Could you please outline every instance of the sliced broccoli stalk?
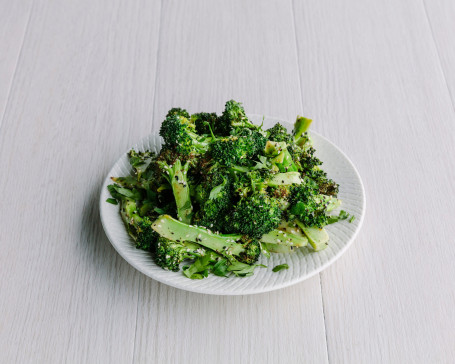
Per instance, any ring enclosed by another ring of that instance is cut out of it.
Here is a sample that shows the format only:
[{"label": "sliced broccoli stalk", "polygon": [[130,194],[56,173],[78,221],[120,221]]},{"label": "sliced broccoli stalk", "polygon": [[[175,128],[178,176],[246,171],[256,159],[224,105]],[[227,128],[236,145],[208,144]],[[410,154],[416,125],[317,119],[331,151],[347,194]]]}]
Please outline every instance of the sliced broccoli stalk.
[{"label": "sliced broccoli stalk", "polygon": [[241,235],[215,234],[206,229],[186,224],[175,219],[168,215],[162,215],[152,224],[152,228],[161,236],[174,241],[189,241],[197,243],[216,252],[225,256],[238,256],[246,250],[242,244],[237,242],[243,237]]},{"label": "sliced broccoli stalk", "polygon": [[325,195],[318,195],[314,198],[316,202],[316,203],[327,206],[326,207],[326,212],[328,212],[332,211],[341,206],[342,201],[334,197]]},{"label": "sliced broccoli stalk", "polygon": [[293,133],[294,137],[294,141],[298,144],[299,139],[301,139],[302,135],[303,134],[308,130],[312,122],[312,120],[301,116],[297,116],[297,118],[294,124],[294,128]]},{"label": "sliced broccoli stalk", "polygon": [[261,238],[261,243],[272,244],[300,247],[306,246],[308,243],[308,239],[304,236],[300,236],[287,232],[281,230],[275,229],[268,233],[263,235]]},{"label": "sliced broccoli stalk", "polygon": [[127,198],[126,198],[121,200],[120,213],[126,227],[128,233],[136,243],[136,248],[150,251],[154,251],[156,240],[158,236],[151,228],[152,223],[148,217],[142,217],[138,214],[136,202]]},{"label": "sliced broccoli stalk", "polygon": [[324,228],[320,229],[316,227],[307,227],[300,222],[301,221],[296,220],[297,225],[301,228],[304,233],[308,238],[310,244],[315,251],[319,251],[324,249],[328,246],[329,236],[327,232]]},{"label": "sliced broccoli stalk", "polygon": [[293,246],[291,246],[275,244],[262,243],[267,250],[272,253],[285,253],[285,254],[294,252],[297,249]]},{"label": "sliced broccoli stalk", "polygon": [[266,142],[266,145],[264,149],[264,153],[269,156],[278,156],[282,151],[286,150],[287,146],[286,142],[278,142],[270,141],[270,140]]},{"label": "sliced broccoli stalk", "polygon": [[289,151],[288,151],[286,142],[281,142],[267,141],[266,145],[264,149],[264,153],[271,158],[270,162],[277,167],[280,172],[298,171],[298,169]]},{"label": "sliced broccoli stalk", "polygon": [[299,172],[287,172],[283,173],[280,173],[276,174],[270,179],[265,183],[270,187],[276,187],[284,185],[289,185],[296,184],[300,185],[303,181],[301,177]]},{"label": "sliced broccoli stalk", "polygon": [[164,162],[159,163],[166,173],[166,177],[172,188],[177,208],[177,214],[180,220],[187,224],[191,223],[193,208],[191,203],[190,188],[187,179],[187,174],[189,166],[189,162],[186,162],[183,167],[179,159],[177,159],[174,164],[170,166]]}]

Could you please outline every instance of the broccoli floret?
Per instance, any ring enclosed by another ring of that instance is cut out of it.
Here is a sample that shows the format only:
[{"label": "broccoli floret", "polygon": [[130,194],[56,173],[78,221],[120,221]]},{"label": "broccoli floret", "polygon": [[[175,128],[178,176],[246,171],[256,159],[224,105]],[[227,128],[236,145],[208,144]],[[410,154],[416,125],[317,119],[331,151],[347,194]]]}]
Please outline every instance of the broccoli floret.
[{"label": "broccoli floret", "polygon": [[162,237],[158,237],[156,245],[156,250],[154,260],[156,264],[164,269],[174,271],[179,271],[180,263],[187,259],[194,259],[204,254],[205,252],[200,245],[186,241],[178,242]]},{"label": "broccoli floret", "polygon": [[331,210],[333,204],[337,204],[337,200],[329,196],[319,195],[319,188],[316,182],[306,177],[304,183],[291,187],[291,196],[290,200],[291,206],[288,211],[289,211],[291,221],[294,216],[305,226],[310,227],[316,227],[321,228],[328,224],[329,215],[327,215],[328,209]]},{"label": "broccoli floret", "polygon": [[211,130],[214,131],[218,120],[218,116],[214,113],[210,113],[200,112],[202,113],[193,114],[191,117],[191,121],[195,124],[196,132],[200,135],[205,134],[209,135],[211,134]]},{"label": "broccoli floret", "polygon": [[331,179],[327,178],[327,173],[322,170],[318,168],[314,168],[312,170],[307,171],[306,176],[314,180],[317,184],[319,189],[319,193],[325,195],[336,197],[339,191],[339,186],[336,182]]},{"label": "broccoli floret", "polygon": [[179,219],[185,223],[191,223],[191,221],[193,210],[190,194],[190,187],[187,180],[187,174],[189,166],[189,162],[186,162],[183,166],[178,158],[173,165],[169,165],[165,162],[161,162],[160,165],[166,178],[171,186],[175,200],[177,209],[177,215]]},{"label": "broccoli floret", "polygon": [[147,217],[141,217],[139,214],[136,202],[128,198],[123,198],[120,203],[120,213],[129,234],[132,237],[136,244],[136,248],[151,251],[155,250],[157,240],[159,235],[152,229],[152,221]]},{"label": "broccoli floret", "polygon": [[166,118],[170,116],[176,115],[177,116],[181,116],[188,119],[190,118],[189,112],[188,114],[187,110],[180,108],[176,107],[178,108],[173,108],[169,110],[166,116]]},{"label": "broccoli floret", "polygon": [[284,142],[288,145],[293,141],[293,137],[289,134],[288,133],[286,128],[279,123],[277,123],[271,128],[270,128],[266,131],[268,136],[268,139],[275,142]]},{"label": "broccoli floret", "polygon": [[245,137],[229,136],[229,137],[218,139],[211,143],[209,151],[213,158],[215,160],[222,165],[227,166],[231,166],[237,164],[241,164],[243,160],[246,160],[254,151],[254,146],[252,142]]},{"label": "broccoli floret", "polygon": [[267,138],[263,135],[266,134],[261,130],[255,130],[244,128],[236,131],[234,134],[240,137],[246,137],[249,143],[249,151],[248,158],[255,158],[256,156],[263,155],[265,147],[267,142]]},{"label": "broccoli floret", "polygon": [[246,115],[245,111],[241,103],[232,100],[226,102],[225,109],[216,126],[214,132],[219,135],[226,136],[232,132],[243,128],[247,128],[255,130],[260,128],[258,126],[250,122]]},{"label": "broccoli floret", "polygon": [[[224,217],[230,207],[232,199],[230,177],[223,177],[223,182],[219,185],[214,187],[209,190],[206,190],[206,184],[202,184],[198,186],[197,191],[199,192],[200,208],[194,219],[194,223],[200,226],[203,226],[218,231],[223,231]],[[206,198],[201,198],[203,195]]]},{"label": "broccoli floret", "polygon": [[233,206],[233,211],[226,218],[226,223],[230,226],[231,232],[239,232],[243,234],[258,238],[276,228],[280,224],[282,213],[278,202],[264,194],[255,194],[249,197],[241,199],[237,204]]},{"label": "broccoli floret", "polygon": [[173,114],[168,116],[163,122],[160,129],[160,134],[163,138],[165,143],[165,148],[169,149],[173,149],[178,153],[186,156],[192,153],[204,153],[207,149],[209,143],[195,133],[195,125],[189,121],[189,119],[180,115]]},{"label": "broccoli floret", "polygon": [[250,264],[256,262],[260,254],[260,248],[258,240],[245,237],[241,235],[232,235],[216,234],[207,229],[191,225],[184,224],[168,215],[162,215],[152,224],[152,228],[161,236],[170,239],[184,241],[190,241],[212,250],[226,258],[231,262],[240,262]]},{"label": "broccoli floret", "polygon": [[139,152],[132,149],[128,154],[130,164],[133,168],[134,175],[137,176],[138,181],[142,176],[147,179],[151,177],[149,166],[155,161],[157,156],[154,152],[148,150],[143,152]]}]

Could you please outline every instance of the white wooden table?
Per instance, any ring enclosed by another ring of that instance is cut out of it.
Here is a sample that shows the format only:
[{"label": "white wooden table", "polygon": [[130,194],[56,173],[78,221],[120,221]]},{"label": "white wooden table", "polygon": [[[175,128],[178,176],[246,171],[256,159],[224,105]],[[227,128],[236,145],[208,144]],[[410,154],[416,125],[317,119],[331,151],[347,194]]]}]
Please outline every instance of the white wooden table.
[{"label": "white wooden table", "polygon": [[[72,1],[0,0],[0,311],[0,363],[453,363],[455,359],[455,80],[455,2],[451,0],[252,1],[90,0]],[[221,111],[226,100],[232,98],[243,101],[247,111],[291,119],[299,112],[315,119],[314,128],[341,147],[352,158],[363,178],[367,195],[367,213],[362,231],[348,252],[323,273],[293,287],[265,294],[236,297],[209,296],[190,293],[165,286],[137,272],[116,254],[102,230],[97,205],[102,180],[119,155],[144,135],[157,128],[170,106],[182,106],[194,112],[204,110]]]}]

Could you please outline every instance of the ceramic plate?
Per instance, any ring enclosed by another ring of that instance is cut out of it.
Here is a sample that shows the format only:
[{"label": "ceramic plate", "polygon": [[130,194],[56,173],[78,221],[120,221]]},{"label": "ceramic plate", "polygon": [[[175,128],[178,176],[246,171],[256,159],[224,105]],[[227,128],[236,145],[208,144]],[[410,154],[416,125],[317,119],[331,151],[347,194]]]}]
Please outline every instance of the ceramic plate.
[{"label": "ceramic plate", "polygon": [[[326,227],[330,237],[329,245],[325,250],[318,252],[313,252],[308,248],[302,248],[291,254],[271,254],[270,260],[262,256],[258,262],[265,265],[269,268],[257,268],[253,276],[242,278],[233,277],[229,278],[219,277],[213,275],[201,280],[191,280],[187,278],[181,272],[174,272],[166,271],[156,265],[149,253],[136,249],[132,240],[127,233],[120,216],[118,206],[105,202],[110,196],[106,186],[111,183],[110,176],[124,176],[130,173],[130,167],[126,152],[115,164],[104,181],[101,192],[100,205],[101,220],[105,231],[110,241],[119,254],[135,268],[151,278],[168,285],[185,290],[207,294],[222,295],[240,295],[260,293],[274,290],[289,286],[302,281],[316,274],[326,268],[344,253],[354,240],[362,224],[365,211],[365,194],[361,179],[355,167],[346,155],[332,143],[310,129],[310,134],[313,139],[317,157],[324,162],[323,167],[330,177],[340,184],[339,198],[343,201],[341,208],[354,215],[355,219],[351,224],[346,220]],[[144,150],[149,149],[158,153],[163,142],[157,133],[147,137],[137,144],[131,147],[137,150]],[[293,124],[271,117],[264,118],[264,130],[279,122],[291,131]],[[290,268],[276,273],[272,272],[272,267],[286,262]],[[248,115],[256,123],[260,123],[264,117],[258,115]]]}]

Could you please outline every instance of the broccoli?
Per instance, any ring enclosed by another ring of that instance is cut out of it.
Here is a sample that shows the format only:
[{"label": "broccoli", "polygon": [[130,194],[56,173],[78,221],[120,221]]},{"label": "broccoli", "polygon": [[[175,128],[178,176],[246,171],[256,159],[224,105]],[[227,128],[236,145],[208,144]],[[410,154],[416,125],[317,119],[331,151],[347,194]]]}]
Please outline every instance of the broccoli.
[{"label": "broccoli", "polygon": [[120,204],[120,211],[122,219],[126,227],[128,234],[132,237],[136,244],[136,248],[151,251],[155,250],[157,240],[159,236],[152,228],[152,222],[149,217],[141,217],[139,214],[136,202],[128,198],[122,198]]},{"label": "broccoli", "polygon": [[339,187],[321,168],[322,162],[317,158],[308,129],[312,120],[298,116],[291,133],[279,122],[266,131],[249,120],[241,103],[231,100],[226,102],[222,115],[203,112],[192,114],[181,108],[172,108],[166,115],[159,132],[164,141],[160,152],[130,150],[128,155],[132,170],[130,176],[112,177],[114,184],[107,186],[112,196],[107,202],[120,205],[121,217],[137,248],[151,252],[157,265],[167,270],[178,271],[183,261],[190,262],[183,269],[183,274],[192,279],[200,279],[212,274],[223,277],[233,275],[244,277],[252,274],[255,268],[262,265],[256,263],[260,255],[270,258],[270,253],[288,253],[308,245],[315,251],[323,249],[328,244],[328,236],[323,226],[353,217],[346,212],[330,213],[342,203],[337,198]]},{"label": "broccoli", "polygon": [[294,135],[294,141],[297,145],[301,146],[305,143],[307,142],[308,138],[306,134],[306,133],[310,126],[312,122],[312,120],[301,116],[297,116],[297,118],[294,124],[293,137]]},{"label": "broccoli", "polygon": [[223,181],[221,184],[212,188],[208,191],[205,189],[207,185],[202,184],[197,186],[197,190],[200,202],[200,208],[195,217],[194,221],[197,225],[202,226],[219,231],[223,230],[224,217],[230,207],[232,200],[231,183],[230,178],[222,177]]},{"label": "broccoli", "polygon": [[160,129],[160,136],[164,138],[165,145],[164,147],[168,149],[173,149],[178,153],[187,156],[192,153],[204,153],[207,149],[209,143],[203,139],[205,138],[198,136],[195,132],[195,127],[193,123],[191,123],[189,119],[183,116],[175,114],[168,115],[163,122]]},{"label": "broccoli", "polygon": [[254,151],[254,146],[252,142],[245,137],[229,136],[229,137],[218,139],[211,143],[210,147],[209,152],[213,158],[215,160],[222,165],[228,166],[228,167],[236,164],[240,164],[244,161],[247,160],[248,156],[252,155]]},{"label": "broccoli", "polygon": [[293,141],[293,137],[289,134],[288,133],[286,128],[279,123],[276,123],[273,127],[266,130],[268,137],[269,141],[280,142],[285,142],[288,146]]},{"label": "broccoli", "polygon": [[297,185],[291,187],[291,192],[289,213],[291,217],[296,217],[304,226],[321,228],[329,223],[329,215],[326,214],[340,205],[340,201],[333,197],[320,194],[318,185],[312,180],[306,177],[303,184]]},{"label": "broccoli", "polygon": [[176,107],[178,108],[173,108],[169,110],[166,116],[166,118],[170,116],[176,115],[179,116],[189,119],[190,117],[189,112],[188,114],[187,110],[180,108]]},{"label": "broccoli", "polygon": [[245,129],[236,130],[238,131],[234,134],[240,137],[245,137],[248,141],[250,146],[250,150],[248,156],[250,158],[254,158],[260,155],[264,155],[264,150],[267,142],[267,138],[263,135],[266,134],[261,130],[255,130],[244,128]]},{"label": "broccoli", "polygon": [[237,232],[258,238],[276,228],[280,224],[282,213],[279,204],[276,200],[264,194],[258,193],[246,198],[242,198],[237,204],[232,207],[232,212],[226,216],[226,224],[229,228],[231,232]]},{"label": "broccoli", "polygon": [[176,242],[160,236],[157,240],[154,260],[156,264],[164,269],[174,271],[179,271],[180,263],[187,259],[194,259],[205,254],[205,250],[200,245],[186,241],[182,241]]},{"label": "broccoli", "polygon": [[196,132],[200,135],[205,134],[212,135],[210,134],[214,131],[212,130],[216,130],[216,125],[218,120],[218,116],[214,113],[208,113],[202,112],[200,113],[194,114],[191,116],[191,120],[195,125]]},{"label": "broccoli", "polygon": [[180,220],[185,223],[191,223],[193,208],[191,203],[190,188],[187,179],[187,175],[189,166],[189,162],[186,162],[183,166],[178,158],[173,165],[169,165],[165,162],[160,163],[166,178],[171,186],[175,199],[177,210],[177,215]]},{"label": "broccoli", "polygon": [[258,126],[250,122],[246,115],[245,111],[241,103],[231,100],[226,102],[225,109],[222,114],[217,124],[216,124],[214,132],[219,135],[226,136],[230,134],[234,131],[239,130],[246,128],[255,130],[260,128]]},{"label": "broccoli", "polygon": [[228,235],[222,234],[216,234],[207,229],[191,225],[184,224],[168,215],[160,215],[151,227],[161,236],[176,241],[190,241],[212,250],[226,258],[231,262],[241,262],[247,264],[253,264],[259,258],[260,252],[260,245],[258,240],[243,235],[235,234]]},{"label": "broccoli", "polygon": [[150,178],[149,167],[156,159],[156,154],[153,152],[148,150],[144,152],[139,152],[132,149],[128,154],[130,164],[133,168],[134,174],[137,178],[139,180],[145,172],[144,178]]}]

